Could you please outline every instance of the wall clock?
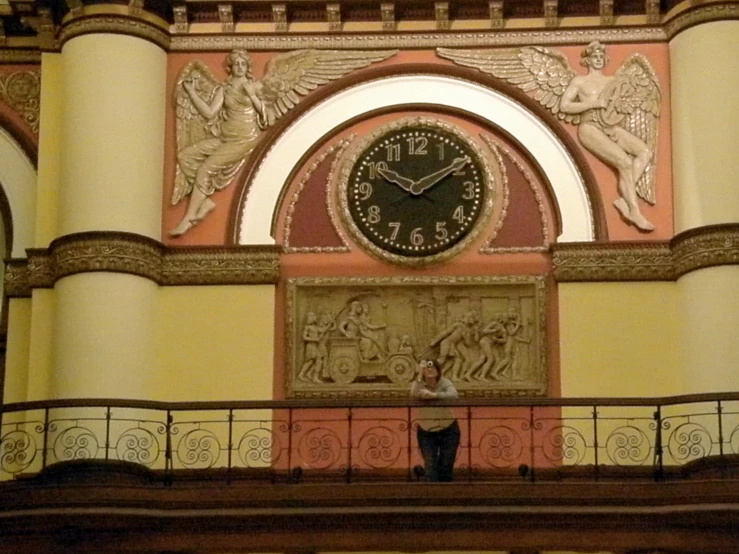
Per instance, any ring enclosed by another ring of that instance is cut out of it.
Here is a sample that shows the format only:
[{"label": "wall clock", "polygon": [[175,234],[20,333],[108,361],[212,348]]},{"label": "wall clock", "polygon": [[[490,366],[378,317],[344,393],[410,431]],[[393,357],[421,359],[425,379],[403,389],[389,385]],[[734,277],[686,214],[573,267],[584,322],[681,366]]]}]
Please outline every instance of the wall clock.
[{"label": "wall clock", "polygon": [[343,165],[339,186],[339,199],[342,215],[351,233],[363,247],[382,259],[406,265],[422,265],[444,260],[460,252],[477,234],[490,214],[494,195],[494,181],[488,159],[477,144],[459,128],[445,121],[428,117],[411,117],[398,120],[379,128],[361,140]]}]

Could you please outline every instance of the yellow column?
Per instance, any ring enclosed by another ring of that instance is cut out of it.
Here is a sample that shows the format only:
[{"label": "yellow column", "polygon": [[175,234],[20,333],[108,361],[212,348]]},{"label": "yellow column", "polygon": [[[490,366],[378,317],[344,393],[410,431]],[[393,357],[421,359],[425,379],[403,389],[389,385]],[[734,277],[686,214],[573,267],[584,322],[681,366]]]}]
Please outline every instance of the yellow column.
[{"label": "yellow column", "polygon": [[[670,41],[675,219],[676,232],[718,224],[739,222],[739,55],[739,21],[717,21],[692,27],[679,33]],[[739,358],[739,342],[735,337],[739,322],[739,266],[724,266],[701,269],[683,276],[678,283],[682,296],[684,357],[682,370],[686,393],[728,390],[739,390],[739,378],[736,373],[736,362]]]},{"label": "yellow column", "polygon": [[[61,181],[59,195],[59,235],[102,230],[130,232],[160,240],[164,135],[166,55],[163,49],[149,40],[127,35],[92,33],[70,38],[62,47],[63,71],[63,103]],[[58,398],[93,397],[149,398],[148,376],[153,372],[156,360],[155,339],[157,283],[132,274],[91,272],[64,277],[55,284],[56,295],[51,396]]]}]

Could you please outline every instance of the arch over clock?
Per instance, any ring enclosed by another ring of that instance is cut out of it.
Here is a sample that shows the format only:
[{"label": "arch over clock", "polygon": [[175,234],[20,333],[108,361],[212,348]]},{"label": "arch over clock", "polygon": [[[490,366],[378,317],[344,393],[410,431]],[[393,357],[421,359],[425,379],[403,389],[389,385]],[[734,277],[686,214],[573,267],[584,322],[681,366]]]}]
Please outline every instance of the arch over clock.
[{"label": "arch over clock", "polygon": [[473,106],[478,115],[511,135],[536,159],[552,186],[562,218],[562,234],[556,239],[560,242],[592,241],[595,237],[595,216],[584,178],[570,153],[560,139],[530,110],[498,91],[460,78],[434,74],[430,75],[392,76],[363,83],[343,91],[319,103],[300,116],[273,142],[255,170],[248,193],[240,208],[239,226],[236,232],[239,244],[275,244],[275,239],[271,235],[272,218],[279,201],[282,188],[289,178],[290,173],[301,157],[315,143],[345,121],[384,107],[414,103],[426,103],[466,110]]}]

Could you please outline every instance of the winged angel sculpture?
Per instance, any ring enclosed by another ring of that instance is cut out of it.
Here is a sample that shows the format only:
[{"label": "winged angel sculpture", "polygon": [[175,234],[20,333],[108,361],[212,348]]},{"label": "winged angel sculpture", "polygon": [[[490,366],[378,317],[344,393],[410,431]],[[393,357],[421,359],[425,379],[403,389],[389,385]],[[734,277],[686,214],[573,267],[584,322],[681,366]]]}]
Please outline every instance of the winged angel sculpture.
[{"label": "winged angel sculpture", "polygon": [[587,75],[579,75],[571,68],[564,54],[546,48],[533,46],[513,49],[463,50],[439,48],[437,54],[460,65],[472,67],[515,85],[532,96],[561,120],[578,126],[578,137],[583,146],[618,173],[618,197],[613,205],[625,220],[643,232],[652,232],[655,226],[645,218],[639,207],[638,197],[650,204],[655,204],[656,151],[661,93],[655,71],[646,57],[637,53],[631,54],[614,74],[609,76],[601,73],[609,61],[604,45],[596,41],[591,43],[581,52],[581,64],[588,69]]},{"label": "winged angel sculpture", "polygon": [[230,52],[226,59],[227,78],[220,84],[205,63],[197,60],[188,63],[179,74],[175,89],[177,162],[173,194],[171,200],[173,206],[189,195],[189,202],[182,220],[168,233],[172,236],[182,236],[216,207],[210,195],[229,184],[255,147],[263,130],[270,126],[298,103],[303,95],[354,70],[387,59],[398,51],[360,51],[300,50],[277,55],[268,62],[264,76],[259,82],[252,78],[250,58],[246,50],[238,49]]}]

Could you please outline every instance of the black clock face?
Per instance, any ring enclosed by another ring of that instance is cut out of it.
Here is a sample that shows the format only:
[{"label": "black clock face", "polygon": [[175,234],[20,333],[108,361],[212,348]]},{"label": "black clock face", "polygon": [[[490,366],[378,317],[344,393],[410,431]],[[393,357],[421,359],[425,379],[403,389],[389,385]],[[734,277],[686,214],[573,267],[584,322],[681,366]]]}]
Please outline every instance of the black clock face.
[{"label": "black clock face", "polygon": [[488,173],[479,153],[461,134],[450,130],[446,124],[432,125],[413,124],[390,129],[372,141],[361,151],[351,169],[346,184],[346,207],[354,224],[361,235],[384,252],[405,257],[420,258],[436,255],[451,249],[467,238],[485,209]]}]

